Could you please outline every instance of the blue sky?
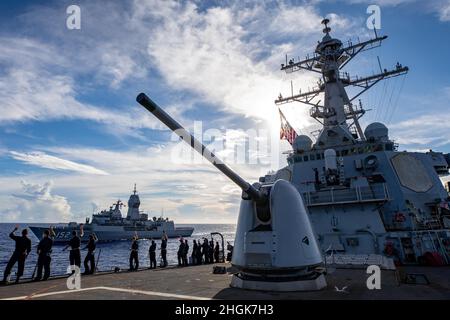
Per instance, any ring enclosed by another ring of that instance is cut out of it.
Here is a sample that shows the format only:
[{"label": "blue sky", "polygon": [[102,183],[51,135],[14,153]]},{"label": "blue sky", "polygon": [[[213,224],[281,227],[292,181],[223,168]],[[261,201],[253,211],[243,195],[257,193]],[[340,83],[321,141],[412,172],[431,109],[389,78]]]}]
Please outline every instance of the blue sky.
[{"label": "blue sky", "polygon": [[[383,46],[360,55],[347,70],[353,74],[365,75],[377,71],[377,55],[385,68],[390,68],[398,61],[412,69],[405,79],[397,78],[379,85],[362,98],[364,105],[372,110],[364,119],[363,126],[373,121],[383,121],[389,125],[391,138],[400,144],[400,149],[450,151],[449,103],[450,99],[450,65],[445,61],[450,55],[450,1],[395,0],[363,1],[196,1],[191,2],[153,1],[5,1],[0,2],[0,185],[0,222],[19,221],[81,221],[94,210],[108,207],[117,197],[126,200],[133,185],[137,183],[143,209],[158,216],[164,207],[165,214],[179,222],[235,222],[239,200],[239,190],[207,164],[187,165],[170,161],[178,142],[171,140],[171,134],[135,102],[136,95],[143,90],[188,128],[192,130],[195,121],[202,121],[203,130],[219,129],[227,139],[241,144],[242,130],[266,130],[272,138],[277,136],[279,121],[273,101],[280,92],[289,93],[291,79],[296,87],[307,88],[314,85],[315,78],[305,72],[286,76],[278,70],[285,56],[303,56],[313,51],[316,41],[322,38],[320,20],[330,16],[333,35],[343,40],[369,37],[373,33],[366,28],[367,6],[375,2],[381,6],[381,33],[390,36]],[[283,109],[293,126],[306,135],[318,128],[303,105],[288,105]],[[271,169],[285,164],[264,163],[257,165],[232,164],[246,179],[253,181]],[[66,7],[75,3],[81,7],[81,30],[67,30],[66,25]],[[225,148],[221,154],[225,157],[232,152]],[[281,142],[280,152],[288,147]]]}]

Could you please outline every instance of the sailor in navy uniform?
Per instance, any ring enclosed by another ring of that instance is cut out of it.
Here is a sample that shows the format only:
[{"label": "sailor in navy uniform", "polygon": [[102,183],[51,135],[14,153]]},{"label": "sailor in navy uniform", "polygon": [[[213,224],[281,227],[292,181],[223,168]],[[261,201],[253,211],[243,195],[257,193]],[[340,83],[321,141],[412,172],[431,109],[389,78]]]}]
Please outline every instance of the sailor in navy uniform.
[{"label": "sailor in navy uniform", "polygon": [[183,238],[182,238],[179,240],[180,242],[179,248],[177,254],[178,262],[178,266],[180,266],[184,265],[184,261],[183,259],[184,255],[185,245]]},{"label": "sailor in navy uniform", "polygon": [[209,263],[214,263],[214,243],[212,240],[209,242],[208,253],[208,259]]},{"label": "sailor in navy uniform", "polygon": [[[89,235],[89,240],[85,248],[83,248],[88,250],[88,251],[84,260],[85,275],[92,274],[95,272],[95,252],[97,239],[94,233]],[[89,266],[90,263],[90,268]]]},{"label": "sailor in navy uniform", "polygon": [[201,266],[203,258],[201,241],[199,239],[197,242],[197,246],[195,254],[196,258],[196,264]]},{"label": "sailor in navy uniform", "polygon": [[139,247],[137,235],[134,237],[133,238],[133,242],[131,248],[130,256],[129,260],[129,264],[130,266],[129,271],[134,271],[138,270],[139,265],[138,252]]},{"label": "sailor in navy uniform", "polygon": [[22,236],[17,236],[13,233],[18,230],[17,225],[9,235],[9,237],[15,241],[15,250],[12,255],[6,267],[4,274],[3,283],[6,283],[9,276],[14,265],[18,262],[18,268],[16,280],[16,283],[19,282],[20,277],[22,276],[24,271],[25,261],[28,255],[31,250],[31,240],[27,236],[28,232],[27,228],[22,230]]},{"label": "sailor in navy uniform", "polygon": [[[80,237],[77,235],[77,231],[73,230],[72,233],[72,237],[69,242],[67,246],[63,249],[65,250],[70,247],[70,251],[69,256],[70,266],[77,266],[79,269],[81,265],[81,255],[80,251],[81,241]],[[81,229],[81,237],[83,236],[83,232]],[[75,273],[75,270],[72,270],[72,273]]]},{"label": "sailor in navy uniform", "polygon": [[166,267],[167,265],[167,236],[165,232],[166,231],[163,231],[163,235],[161,241],[161,251],[162,267]]},{"label": "sailor in navy uniform", "polygon": [[152,240],[149,248],[150,264],[150,269],[155,268],[156,268],[156,244],[154,240]]},{"label": "sailor in navy uniform", "polygon": [[220,259],[219,260],[220,254],[220,247],[218,242],[216,242],[216,244],[214,248],[214,259],[216,263],[217,263],[221,262],[219,261]]},{"label": "sailor in navy uniform", "polygon": [[204,263],[207,264],[209,263],[209,255],[208,250],[209,252],[209,246],[208,241],[205,237],[203,240],[204,240],[202,246],[202,253],[204,257]]},{"label": "sailor in navy uniform", "polygon": [[197,264],[197,244],[196,240],[193,240],[193,246],[191,258],[192,258],[192,264],[195,265]]},{"label": "sailor in navy uniform", "polygon": [[[32,280],[37,281],[44,280],[44,281],[48,279],[50,275],[50,269],[51,257],[53,242],[52,237],[54,233],[51,234],[51,231],[47,229],[43,233],[43,237],[39,243],[37,249],[38,256],[37,269],[37,276]],[[44,271],[44,275],[42,279],[42,271]]]},{"label": "sailor in navy uniform", "polygon": [[184,266],[188,266],[188,260],[189,246],[188,241],[186,238],[184,242],[185,243],[184,247],[183,256],[183,264]]}]

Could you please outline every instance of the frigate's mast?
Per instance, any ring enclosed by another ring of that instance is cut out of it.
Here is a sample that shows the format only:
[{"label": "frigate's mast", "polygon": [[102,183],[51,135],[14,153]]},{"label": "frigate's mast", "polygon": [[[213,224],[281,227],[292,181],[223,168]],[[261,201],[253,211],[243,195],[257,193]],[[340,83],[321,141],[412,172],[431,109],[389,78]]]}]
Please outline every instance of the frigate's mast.
[{"label": "frigate's mast", "polygon": [[[318,44],[314,53],[303,60],[297,61],[292,59],[281,65],[281,69],[288,73],[303,70],[315,72],[322,75],[317,87],[304,93],[300,91],[295,95],[291,89],[291,95],[287,97],[280,96],[274,102],[278,105],[293,102],[299,102],[312,106],[309,114],[323,126],[315,145],[316,148],[324,148],[335,145],[351,144],[358,140],[366,140],[358,120],[364,115],[365,111],[360,102],[358,105],[354,104],[354,100],[381,80],[405,74],[409,69],[397,63],[396,68],[389,70],[380,68],[380,73],[365,77],[352,77],[346,72],[340,71],[360,52],[380,46],[387,36],[378,36],[375,30],[375,38],[354,44],[350,40],[345,46],[341,41],[330,36],[331,29],[328,25],[330,19],[323,19],[325,37]],[[353,97],[349,97],[345,89],[348,85],[360,89]],[[325,94],[322,102],[319,98],[321,93]]]}]

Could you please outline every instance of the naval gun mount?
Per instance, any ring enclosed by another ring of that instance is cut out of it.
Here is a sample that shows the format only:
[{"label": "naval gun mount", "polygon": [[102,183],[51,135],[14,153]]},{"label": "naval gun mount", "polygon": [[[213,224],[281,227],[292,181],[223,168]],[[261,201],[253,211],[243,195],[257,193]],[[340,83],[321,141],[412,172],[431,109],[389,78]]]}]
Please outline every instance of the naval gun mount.
[{"label": "naval gun mount", "polygon": [[285,180],[278,180],[270,184],[263,184],[259,183],[251,184],[238,175],[147,96],[142,92],[135,98],[138,102],[187,143],[242,189],[242,195],[231,264],[240,271],[232,276],[231,287],[255,290],[280,291],[294,291],[319,290],[326,287],[325,277],[318,269],[324,262],[316,240],[303,200],[295,187],[289,182]]}]

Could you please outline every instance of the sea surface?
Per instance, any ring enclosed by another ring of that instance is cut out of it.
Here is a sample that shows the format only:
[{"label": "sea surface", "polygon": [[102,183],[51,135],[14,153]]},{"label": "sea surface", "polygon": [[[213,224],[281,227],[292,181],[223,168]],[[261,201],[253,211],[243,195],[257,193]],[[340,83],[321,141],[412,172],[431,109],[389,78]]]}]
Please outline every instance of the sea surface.
[{"label": "sea surface", "polygon": [[[131,241],[117,241],[106,243],[97,243],[96,260],[100,253],[98,268],[99,271],[108,271],[112,270],[116,267],[123,269],[128,269],[129,265],[129,257]],[[225,256],[227,241],[233,244],[236,226],[232,224],[177,224],[176,227],[193,227],[194,231],[192,237],[187,237],[189,244],[189,256],[191,255],[192,249],[192,241],[201,239],[205,237],[211,239],[210,232],[219,232],[224,236]],[[2,281],[5,267],[10,257],[14,250],[15,242],[9,237],[9,233],[13,230],[16,224],[8,223],[0,223],[0,276]],[[69,251],[63,251],[64,245],[57,244],[53,246],[51,266],[51,276],[66,274],[69,264]],[[30,238],[32,242],[32,250],[25,263],[25,270],[23,278],[30,278],[36,265],[37,259],[37,255],[36,251],[39,240],[28,228]],[[169,265],[177,264],[177,252],[180,239],[172,238],[168,240],[167,253],[167,257]],[[142,238],[139,242],[139,259],[140,267],[149,267],[148,249],[150,244],[148,240]],[[15,234],[20,235],[22,229],[30,225],[41,226],[47,226],[51,224],[19,224],[19,229]],[[159,258],[160,240],[155,240],[157,244],[157,261],[159,266]],[[81,250],[82,262],[82,273],[84,270],[83,263],[87,250]],[[11,272],[11,279],[15,278],[17,267],[17,263]],[[221,246],[220,237],[215,236],[213,241],[219,241]],[[82,244],[82,248],[86,245]]]}]

